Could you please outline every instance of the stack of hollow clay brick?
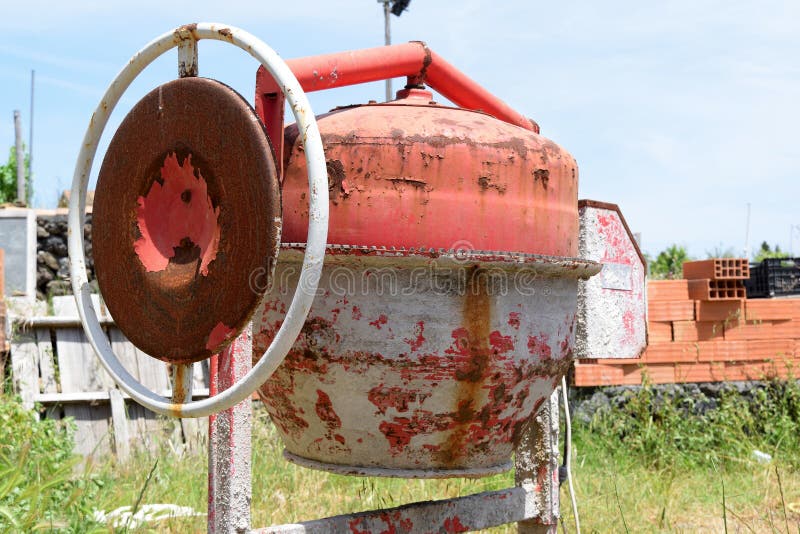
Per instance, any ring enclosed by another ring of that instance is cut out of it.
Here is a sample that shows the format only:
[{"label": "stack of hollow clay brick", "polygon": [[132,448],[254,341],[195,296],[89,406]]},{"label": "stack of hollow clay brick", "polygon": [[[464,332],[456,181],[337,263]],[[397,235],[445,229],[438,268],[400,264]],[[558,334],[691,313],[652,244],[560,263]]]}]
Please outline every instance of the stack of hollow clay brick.
[{"label": "stack of hollow clay brick", "polygon": [[649,280],[647,285],[648,305],[648,346],[640,358],[632,359],[576,360],[574,379],[575,386],[622,385],[642,384],[645,379],[651,383],[671,383],[758,380],[773,377],[800,377],[800,298],[745,299],[743,280],[749,276],[748,261],[728,258],[684,263],[684,280]]}]

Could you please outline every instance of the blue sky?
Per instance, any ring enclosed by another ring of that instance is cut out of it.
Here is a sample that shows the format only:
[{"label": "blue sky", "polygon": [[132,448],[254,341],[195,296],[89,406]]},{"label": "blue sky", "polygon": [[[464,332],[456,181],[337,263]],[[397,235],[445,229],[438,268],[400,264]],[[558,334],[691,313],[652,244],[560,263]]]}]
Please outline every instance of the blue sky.
[{"label": "blue sky", "polygon": [[[687,246],[694,257],[729,247],[740,253],[745,245],[747,202],[751,205],[750,248],[765,240],[800,254],[800,226],[789,241],[792,225],[800,225],[800,149],[796,133],[800,118],[800,2],[669,1],[665,2],[551,2],[466,0],[461,2],[413,0],[407,13],[392,19],[393,42],[424,40],[435,51],[540,125],[543,133],[573,153],[580,166],[580,197],[619,203],[633,231],[642,232],[643,248],[653,255],[673,242]],[[30,69],[37,70],[33,150],[36,207],[53,207],[61,191],[70,187],[76,156],[88,119],[110,80],[136,50],[152,38],[182,23],[213,20],[240,27],[262,38],[285,58],[381,45],[383,41],[382,7],[374,0],[275,2],[264,1],[92,1],[60,2],[29,0],[0,6],[0,158],[14,142],[13,109],[21,109],[26,140],[28,136]],[[200,75],[219,78],[252,100],[255,61],[232,47],[204,42],[200,46]],[[149,68],[121,102],[104,137],[106,143],[127,110],[150,89],[175,77],[176,56],[170,53]],[[383,98],[382,83],[309,95],[315,112],[322,113],[336,106]]]}]

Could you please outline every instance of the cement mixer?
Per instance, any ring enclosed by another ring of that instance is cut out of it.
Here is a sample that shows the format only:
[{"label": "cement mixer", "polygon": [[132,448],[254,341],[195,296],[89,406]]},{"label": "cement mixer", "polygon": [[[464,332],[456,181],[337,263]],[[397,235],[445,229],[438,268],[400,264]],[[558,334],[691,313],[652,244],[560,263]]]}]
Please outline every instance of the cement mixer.
[{"label": "cement mixer", "polygon": [[[345,474],[414,477],[483,476],[512,468],[511,458],[531,421],[567,373],[576,349],[576,328],[592,321],[585,300],[614,302],[602,309],[608,330],[621,329],[631,358],[645,346],[643,270],[631,239],[582,239],[591,229],[579,231],[577,163],[567,151],[539,134],[539,126],[496,98],[420,42],[283,61],[266,44],[242,30],[218,24],[192,24],[171,31],[151,42],[118,74],[92,118],[76,171],[70,206],[72,281],[85,331],[107,370],[131,397],[157,413],[193,418],[227,410],[258,392],[283,440],[286,459],[301,465]],[[82,228],[87,185],[100,134],[122,93],[144,66],[169,49],[178,47],[179,78],[154,89],[132,108],[115,133],[100,168],[93,211],[94,260],[100,292],[117,325],[140,350],[173,366],[173,398],[161,397],[135,381],[115,357],[96,319],[84,266]],[[257,72],[255,108],[223,82],[197,77],[197,40],[227,41],[253,55],[262,65]],[[401,76],[408,81],[393,101],[338,108],[315,118],[304,93]],[[206,400],[191,400],[191,364],[230,351],[243,338],[253,368]],[[620,249],[622,285],[580,286]],[[284,104],[288,102],[297,122],[284,126]],[[429,86],[456,105],[436,103]],[[636,313],[615,322],[614,308]]]}]

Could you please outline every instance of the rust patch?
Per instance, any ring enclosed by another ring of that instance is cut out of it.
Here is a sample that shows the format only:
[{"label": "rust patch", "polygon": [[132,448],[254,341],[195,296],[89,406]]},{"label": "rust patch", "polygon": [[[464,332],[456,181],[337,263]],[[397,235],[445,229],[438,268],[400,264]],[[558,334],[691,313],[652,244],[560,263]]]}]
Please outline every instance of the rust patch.
[{"label": "rust patch", "polygon": [[485,192],[491,189],[495,189],[498,193],[502,194],[506,193],[507,185],[503,183],[498,183],[493,180],[493,176],[484,174],[479,176],[477,180],[481,192]]},{"label": "rust patch", "polygon": [[453,333],[457,343],[457,352],[466,357],[464,364],[454,372],[455,378],[461,382],[454,409],[456,423],[441,450],[437,454],[440,461],[447,466],[455,466],[465,452],[465,442],[470,425],[474,418],[474,411],[473,407],[476,403],[490,363],[491,350],[489,346],[489,341],[492,307],[485,274],[478,266],[474,266],[469,271],[462,312],[464,326]]},{"label": "rust patch", "polygon": [[339,197],[346,197],[349,195],[349,191],[346,186],[346,176],[344,166],[340,160],[326,160],[326,166],[328,177],[328,185],[332,203],[336,203]]},{"label": "rust patch", "polygon": [[546,190],[549,184],[550,171],[545,168],[541,168],[531,171],[534,177],[534,181],[539,181]]},{"label": "rust patch", "polygon": [[233,37],[232,32],[229,28],[223,28],[218,30],[218,33],[224,37],[229,40],[232,40]]}]

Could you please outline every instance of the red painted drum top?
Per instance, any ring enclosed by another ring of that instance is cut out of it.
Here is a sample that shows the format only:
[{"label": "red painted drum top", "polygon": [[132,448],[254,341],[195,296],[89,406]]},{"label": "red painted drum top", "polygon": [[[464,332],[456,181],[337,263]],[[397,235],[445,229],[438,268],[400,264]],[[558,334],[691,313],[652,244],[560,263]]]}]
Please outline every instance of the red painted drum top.
[{"label": "red painted drum top", "polygon": [[[344,108],[318,118],[327,160],[331,201],[328,242],[332,244],[382,247],[498,251],[573,257],[577,255],[577,164],[569,153],[545,137],[478,112],[435,105],[428,91],[409,90],[406,97],[390,103]],[[283,242],[305,242],[307,223],[307,180],[301,140],[294,125],[286,129],[286,175],[282,192],[285,208]]]},{"label": "red painted drum top", "polygon": [[200,360],[222,350],[246,324],[260,300],[274,266],[281,229],[280,193],[273,151],[261,123],[245,100],[225,84],[205,78],[182,78],[156,88],[133,107],[113,137],[99,175],[93,207],[93,251],[100,290],[112,316],[129,339],[144,352],[165,361],[185,363]]}]

